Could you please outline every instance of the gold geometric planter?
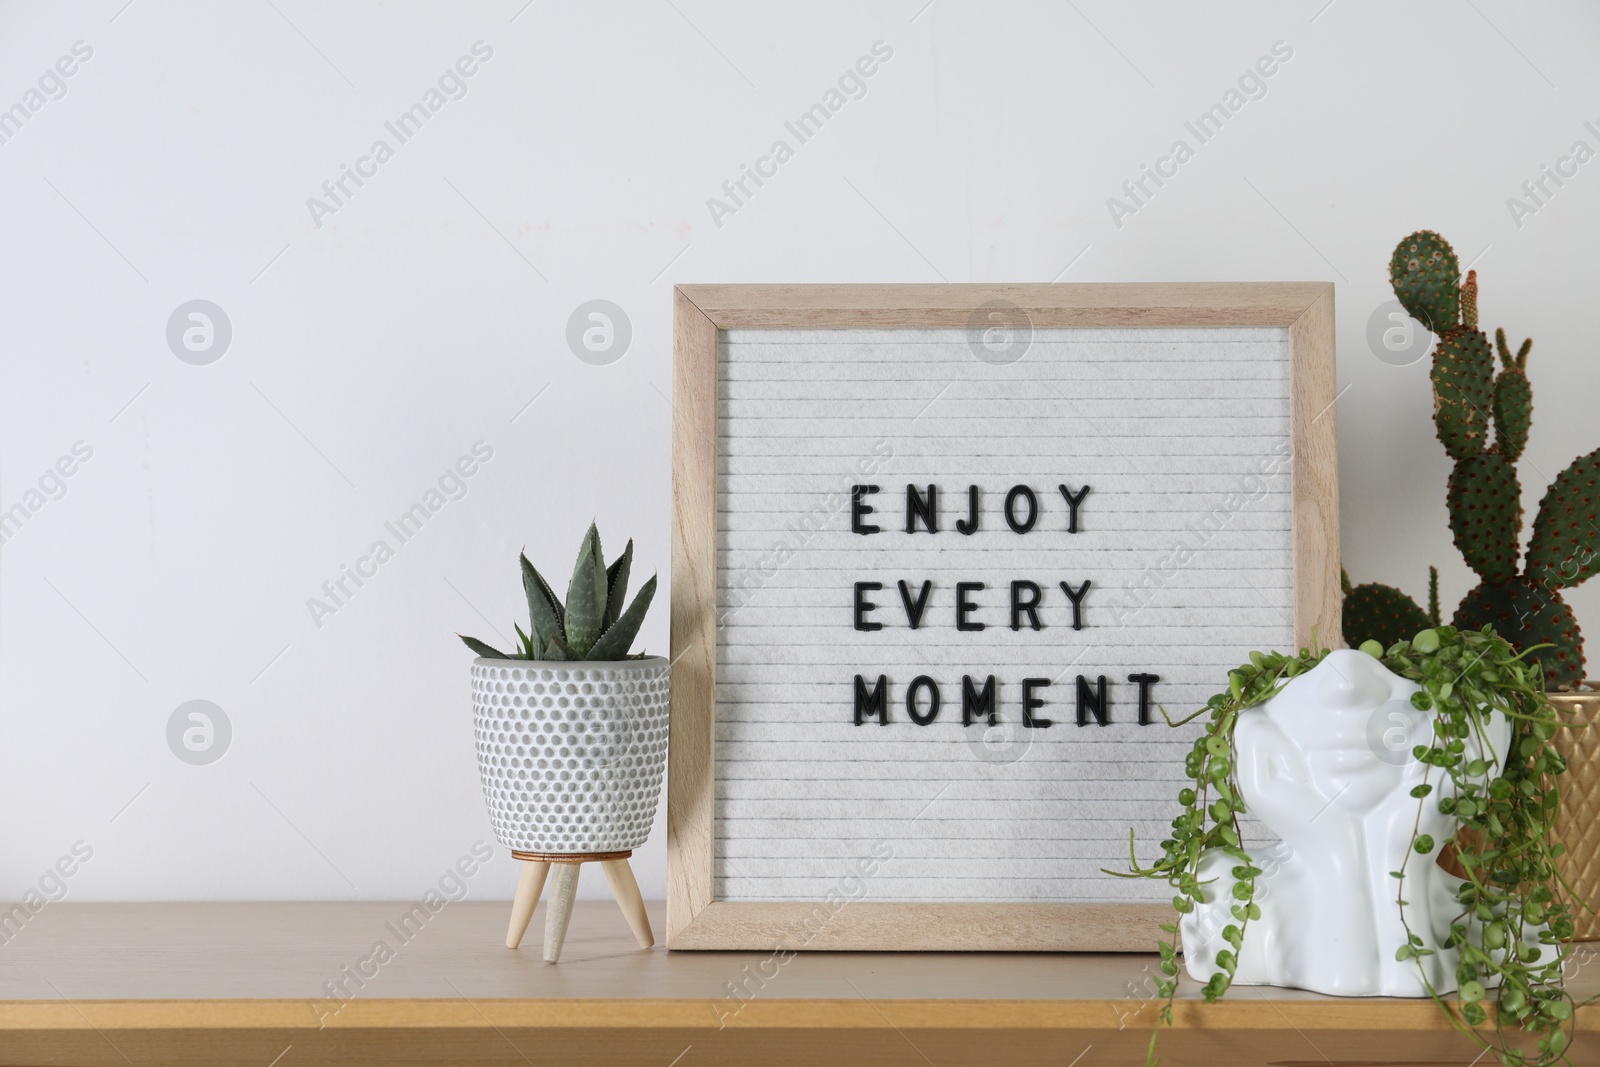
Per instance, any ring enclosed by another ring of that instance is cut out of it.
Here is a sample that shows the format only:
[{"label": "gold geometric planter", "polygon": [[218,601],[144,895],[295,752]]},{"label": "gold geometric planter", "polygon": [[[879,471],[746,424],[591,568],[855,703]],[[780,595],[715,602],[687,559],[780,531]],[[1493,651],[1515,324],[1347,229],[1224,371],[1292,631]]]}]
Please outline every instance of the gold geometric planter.
[{"label": "gold geometric planter", "polygon": [[1574,727],[1558,731],[1553,744],[1568,761],[1568,771],[1559,778],[1561,805],[1553,830],[1554,839],[1565,844],[1568,851],[1557,865],[1576,897],[1597,910],[1591,913],[1574,900],[1574,941],[1600,940],[1600,682],[1586,682],[1595,692],[1547,694],[1561,719]]}]

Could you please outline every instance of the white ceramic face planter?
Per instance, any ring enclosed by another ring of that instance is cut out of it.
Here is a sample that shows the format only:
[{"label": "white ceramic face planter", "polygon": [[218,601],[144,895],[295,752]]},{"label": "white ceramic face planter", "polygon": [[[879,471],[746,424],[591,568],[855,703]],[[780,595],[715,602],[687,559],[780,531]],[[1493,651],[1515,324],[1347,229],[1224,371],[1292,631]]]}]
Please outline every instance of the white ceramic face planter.
[{"label": "white ceramic face planter", "polygon": [[[1427,996],[1417,960],[1396,961],[1395,951],[1407,942],[1398,902],[1400,883],[1390,875],[1405,860],[1415,833],[1429,834],[1441,844],[1452,836],[1459,821],[1437,811],[1438,788],[1449,778],[1437,770],[1427,777],[1437,792],[1421,803],[1409,792],[1424,781],[1427,766],[1412,756],[1413,746],[1431,744],[1433,711],[1417,711],[1408,699],[1420,686],[1396,675],[1366,653],[1340,649],[1263,704],[1240,713],[1235,732],[1235,774],[1248,811],[1282,839],[1270,847],[1246,845],[1258,870],[1255,898],[1262,915],[1247,925],[1234,982],[1298,987],[1336,996]],[[1405,879],[1406,921],[1435,953],[1420,960],[1436,993],[1454,991],[1457,953],[1441,946],[1462,907],[1454,898],[1462,881],[1437,866],[1438,847],[1431,855],[1412,855]],[[1192,977],[1203,982],[1216,972],[1216,952],[1227,948],[1220,931],[1238,922],[1232,915],[1235,858],[1216,850],[1201,857],[1199,872],[1207,898],[1180,921],[1186,968]],[[1491,718],[1487,739],[1497,758],[1504,755],[1510,736],[1509,724],[1498,711]],[[1469,759],[1483,756],[1477,739],[1467,741]]]}]

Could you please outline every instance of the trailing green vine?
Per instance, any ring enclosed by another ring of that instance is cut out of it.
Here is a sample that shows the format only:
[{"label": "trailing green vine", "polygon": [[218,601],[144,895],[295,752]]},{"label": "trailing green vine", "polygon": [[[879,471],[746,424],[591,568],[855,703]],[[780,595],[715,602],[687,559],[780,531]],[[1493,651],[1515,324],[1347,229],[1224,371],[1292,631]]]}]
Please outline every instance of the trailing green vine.
[{"label": "trailing green vine", "polygon": [[[1497,1056],[1502,1067],[1545,1067],[1566,1063],[1576,1005],[1561,983],[1566,939],[1572,935],[1572,908],[1554,863],[1565,851],[1550,835],[1560,801],[1555,782],[1567,764],[1550,742],[1561,724],[1545,694],[1541,669],[1486,626],[1480,632],[1439,625],[1384,649],[1373,641],[1361,646],[1390,670],[1419,684],[1412,706],[1433,713],[1433,740],[1412,750],[1427,776],[1413,791],[1419,809],[1406,859],[1393,875],[1403,924],[1407,871],[1412,863],[1434,863],[1443,844],[1418,831],[1425,803],[1459,820],[1455,855],[1467,878],[1456,897],[1461,909],[1444,944],[1458,951],[1456,998],[1448,999],[1434,988],[1421,961],[1435,951],[1406,923],[1407,943],[1395,946],[1396,960],[1417,959],[1424,985],[1458,1030]],[[1206,1002],[1216,1002],[1232,985],[1248,924],[1262,914],[1256,899],[1257,868],[1241,837],[1239,816],[1246,810],[1235,776],[1233,739],[1240,713],[1274,696],[1289,680],[1319,664],[1329,651],[1313,647],[1292,655],[1252,652],[1249,662],[1229,672],[1229,688],[1175,727],[1209,715],[1205,730],[1184,760],[1189,783],[1178,794],[1181,807],[1157,862],[1143,867],[1130,855],[1131,871],[1110,873],[1165,880],[1174,888],[1173,908],[1187,915],[1202,901],[1201,853],[1218,849],[1234,859],[1233,920],[1220,934],[1230,947],[1216,953],[1217,968],[1200,990]],[[1163,924],[1157,992],[1164,1000],[1146,1059],[1154,1067],[1160,1027],[1172,1025],[1179,972],[1177,923]],[[1504,713],[1512,729],[1503,767],[1485,737],[1493,710]]]}]

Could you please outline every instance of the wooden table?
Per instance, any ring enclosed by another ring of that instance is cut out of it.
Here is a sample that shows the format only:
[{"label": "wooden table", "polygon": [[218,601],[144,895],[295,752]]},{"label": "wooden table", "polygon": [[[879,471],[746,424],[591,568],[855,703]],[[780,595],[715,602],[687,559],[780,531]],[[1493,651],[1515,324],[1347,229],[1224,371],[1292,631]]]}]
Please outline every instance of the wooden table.
[{"label": "wooden table", "polygon": [[[580,902],[559,965],[544,964],[534,937],[519,952],[505,949],[505,903],[452,902],[432,916],[399,903],[299,904],[49,904],[0,945],[0,1064],[246,1067],[440,1063],[482,1065],[638,1064],[664,1066],[827,1064],[831,1067],[1027,1064],[1078,1067],[1142,1064],[1157,1005],[1146,997],[1155,957],[1140,955],[805,954],[641,952],[612,902]],[[1176,1028],[1162,1036],[1167,1067],[1467,1065],[1476,1054],[1428,1001],[1332,999],[1294,991],[1240,988],[1219,1005],[1180,1001]],[[1582,1010],[1574,1063],[1600,1064],[1600,1007]],[[1600,993],[1600,954],[1582,950],[1570,984],[1581,997]],[[329,995],[341,981],[349,999]]]}]

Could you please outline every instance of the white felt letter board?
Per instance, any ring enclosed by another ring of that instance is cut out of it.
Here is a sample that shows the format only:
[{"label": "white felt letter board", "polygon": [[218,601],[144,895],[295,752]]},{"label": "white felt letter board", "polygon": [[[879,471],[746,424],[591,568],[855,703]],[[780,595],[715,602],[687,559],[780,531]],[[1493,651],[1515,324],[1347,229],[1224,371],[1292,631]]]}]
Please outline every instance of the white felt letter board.
[{"label": "white felt letter board", "polygon": [[669,945],[686,948],[1140,949],[1170,912],[1168,886],[1102,873],[1127,868],[1130,828],[1148,862],[1168,827],[1196,726],[1173,730],[1165,720],[1197,709],[1250,651],[1338,641],[1331,286],[1316,284],[1141,286],[716,286],[679,289],[677,311]]}]

